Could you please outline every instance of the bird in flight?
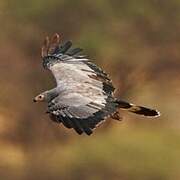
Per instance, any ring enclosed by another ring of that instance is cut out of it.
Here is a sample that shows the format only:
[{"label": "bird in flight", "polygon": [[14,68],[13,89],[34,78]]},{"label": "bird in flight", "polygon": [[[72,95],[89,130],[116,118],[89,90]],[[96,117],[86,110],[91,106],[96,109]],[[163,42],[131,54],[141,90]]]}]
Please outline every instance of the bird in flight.
[{"label": "bird in flight", "polygon": [[71,48],[73,42],[68,41],[63,44],[60,43],[60,37],[58,34],[54,34],[51,38],[46,37],[41,51],[41,55],[43,60],[43,68],[50,70],[55,78],[57,86],[50,90],[41,93],[34,98],[34,102],[47,102],[47,112],[52,120],[58,123],[62,123],[65,127],[74,129],[78,134],[86,133],[87,135],[91,135],[96,127],[104,121],[109,117],[116,120],[120,120],[119,109],[126,110],[130,112],[149,117],[156,117],[160,115],[160,114],[157,110],[129,103],[115,97],[113,93],[115,89],[110,78],[108,76],[104,71],[89,60],[86,55],[81,55],[82,49],[78,48]]}]

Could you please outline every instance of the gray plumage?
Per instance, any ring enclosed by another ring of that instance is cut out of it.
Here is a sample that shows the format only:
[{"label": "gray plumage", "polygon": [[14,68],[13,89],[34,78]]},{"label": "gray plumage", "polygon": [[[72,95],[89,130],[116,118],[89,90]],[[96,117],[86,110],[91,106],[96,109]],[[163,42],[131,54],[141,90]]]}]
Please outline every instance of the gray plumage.
[{"label": "gray plumage", "polygon": [[[83,50],[79,48],[71,49],[72,43],[69,41],[62,45],[60,45],[59,40],[59,35],[55,34],[51,39],[46,38],[42,51],[43,65],[45,69],[49,69],[54,76],[56,81],[57,87],[51,90],[44,92],[39,95],[35,97],[35,101],[46,101],[48,105],[47,113],[49,113],[52,120],[59,123],[63,123],[67,128],[73,128],[78,134],[82,134],[84,132],[89,135],[93,132],[92,131],[97,125],[108,117],[111,117],[115,119],[120,119],[118,114],[118,110],[120,107],[123,109],[129,109],[133,107],[141,107],[126,103],[122,108],[121,106],[122,102],[127,103],[123,101],[119,101],[113,96],[114,88],[111,81],[105,72],[98,67],[94,64],[87,58],[83,55],[78,54]],[[146,115],[151,116],[156,116],[159,114],[155,109],[149,114],[146,112]],[[136,108],[136,110],[130,112],[134,112],[138,114],[145,114],[144,112],[138,113],[141,109]]]}]

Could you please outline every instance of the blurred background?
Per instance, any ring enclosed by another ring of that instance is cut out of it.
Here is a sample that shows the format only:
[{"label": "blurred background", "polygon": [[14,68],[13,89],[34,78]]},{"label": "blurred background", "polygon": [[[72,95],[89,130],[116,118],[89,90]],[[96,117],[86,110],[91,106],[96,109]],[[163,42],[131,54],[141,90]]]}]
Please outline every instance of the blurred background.
[{"label": "blurred background", "polygon": [[[94,180],[106,179],[135,180],[175,180],[180,179],[180,85],[180,0],[152,0],[148,1],[122,0],[95,0],[53,0],[49,1],[37,0],[26,1],[22,0],[0,0],[0,20],[1,24],[0,37],[0,81],[1,85],[0,104],[0,179],[28,179],[70,179],[77,180],[81,179]],[[56,33],[60,33],[63,40],[72,40],[75,46],[84,48],[84,53],[89,55],[94,62],[105,69],[110,75],[117,89],[116,95],[131,102],[156,108],[161,112],[162,116],[156,119],[149,119],[128,113],[122,112],[123,122],[108,120],[95,131],[93,135],[89,137],[85,135],[79,136],[73,131],[52,122],[45,113],[45,104],[34,104],[32,100],[34,96],[45,90],[50,89],[55,86],[55,82],[50,72],[44,70],[41,65],[40,50],[44,37]]]}]

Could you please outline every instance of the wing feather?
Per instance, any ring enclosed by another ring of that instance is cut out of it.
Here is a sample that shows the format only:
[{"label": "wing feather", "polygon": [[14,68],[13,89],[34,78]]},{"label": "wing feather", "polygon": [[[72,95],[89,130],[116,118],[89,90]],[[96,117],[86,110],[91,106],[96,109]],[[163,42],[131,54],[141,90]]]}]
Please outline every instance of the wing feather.
[{"label": "wing feather", "polygon": [[80,48],[75,48],[73,49],[66,53],[68,54],[66,55],[73,56],[81,52],[83,50]]}]

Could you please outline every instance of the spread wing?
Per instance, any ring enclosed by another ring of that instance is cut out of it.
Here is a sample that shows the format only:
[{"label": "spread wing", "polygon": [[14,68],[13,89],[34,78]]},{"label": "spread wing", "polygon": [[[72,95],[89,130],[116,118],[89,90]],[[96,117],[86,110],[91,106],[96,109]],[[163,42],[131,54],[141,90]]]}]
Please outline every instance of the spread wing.
[{"label": "spread wing", "polygon": [[63,45],[59,45],[59,35],[56,34],[50,41],[47,38],[42,50],[43,64],[44,68],[50,69],[56,79],[57,87],[60,92],[58,96],[51,101],[48,105],[48,110],[52,119],[57,122],[62,122],[66,127],[70,128],[74,128],[76,132],[80,134],[84,132],[87,134],[91,134],[96,125],[115,112],[117,105],[114,101],[113,96],[114,88],[110,80],[105,72],[104,72],[90,61],[87,57],[78,54],[83,50],[79,48],[71,49],[72,42],[68,41]]}]

